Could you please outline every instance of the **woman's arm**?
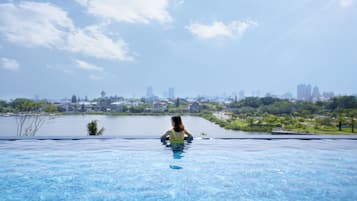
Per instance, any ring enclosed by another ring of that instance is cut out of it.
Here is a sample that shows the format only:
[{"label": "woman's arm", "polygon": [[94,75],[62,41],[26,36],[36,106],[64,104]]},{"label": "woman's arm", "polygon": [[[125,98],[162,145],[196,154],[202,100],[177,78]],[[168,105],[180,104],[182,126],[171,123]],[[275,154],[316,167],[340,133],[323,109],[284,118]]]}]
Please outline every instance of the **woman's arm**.
[{"label": "woman's arm", "polygon": [[160,137],[160,141],[164,144],[166,144],[166,139],[169,134],[168,133],[167,131],[165,134],[164,134]]},{"label": "woman's arm", "polygon": [[190,133],[186,130],[184,130],[185,134],[187,134],[187,142],[189,142],[189,143],[193,141],[193,137],[191,133]]}]

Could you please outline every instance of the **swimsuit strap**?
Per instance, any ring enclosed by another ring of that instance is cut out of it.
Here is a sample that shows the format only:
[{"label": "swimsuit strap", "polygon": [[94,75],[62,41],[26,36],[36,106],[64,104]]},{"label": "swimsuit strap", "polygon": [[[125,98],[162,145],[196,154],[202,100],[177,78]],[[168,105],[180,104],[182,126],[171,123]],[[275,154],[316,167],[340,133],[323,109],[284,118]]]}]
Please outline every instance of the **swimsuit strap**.
[{"label": "swimsuit strap", "polygon": [[184,142],[184,134],[181,138],[177,138],[176,131],[175,133],[174,129],[172,129],[173,139],[170,139],[170,143],[175,144],[183,144]]},{"label": "swimsuit strap", "polygon": [[[177,139],[176,133],[174,129],[172,129],[172,131],[174,139]],[[183,132],[183,136],[180,138],[183,138],[184,140],[185,130],[181,131]]]},{"label": "swimsuit strap", "polygon": [[173,137],[176,141],[177,138],[176,133],[174,130],[174,129],[172,129]]}]

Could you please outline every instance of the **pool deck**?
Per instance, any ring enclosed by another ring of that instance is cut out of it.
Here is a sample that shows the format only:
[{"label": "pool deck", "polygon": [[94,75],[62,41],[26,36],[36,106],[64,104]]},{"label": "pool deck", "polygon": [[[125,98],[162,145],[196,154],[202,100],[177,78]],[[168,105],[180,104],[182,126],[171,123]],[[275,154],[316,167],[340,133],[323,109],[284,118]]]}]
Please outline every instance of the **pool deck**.
[{"label": "pool deck", "polygon": [[[248,135],[241,135],[243,136],[229,137],[216,138],[202,137],[197,137],[194,139],[205,140],[210,140],[214,139],[225,140],[357,140],[357,135]],[[159,137],[127,136],[0,136],[0,140],[6,141],[25,140],[90,140],[95,139],[104,140],[113,139],[134,140],[139,140],[152,139],[159,140]]]}]

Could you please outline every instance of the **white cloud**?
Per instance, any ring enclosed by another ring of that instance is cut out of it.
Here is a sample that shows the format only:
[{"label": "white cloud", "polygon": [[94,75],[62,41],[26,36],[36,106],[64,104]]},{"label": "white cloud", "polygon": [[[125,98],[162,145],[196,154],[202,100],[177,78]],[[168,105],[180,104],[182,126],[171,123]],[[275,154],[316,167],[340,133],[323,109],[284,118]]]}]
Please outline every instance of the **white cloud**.
[{"label": "white cloud", "polygon": [[168,4],[168,0],[105,0],[76,0],[78,3],[87,8],[88,13],[101,18],[115,21],[119,22],[140,23],[148,23],[151,21],[156,21],[160,23],[167,23],[173,21],[167,10]]},{"label": "white cloud", "polygon": [[209,24],[191,23],[190,25],[186,26],[186,29],[192,33],[194,35],[199,38],[205,39],[226,38],[232,38],[239,37],[243,36],[246,32],[250,28],[258,25],[257,22],[250,20],[247,20],[243,21],[233,21],[227,24],[222,23],[224,22],[216,21],[211,24]]},{"label": "white cloud", "polygon": [[353,5],[355,0],[340,0],[339,3],[340,1],[340,6],[344,8],[347,8]]},{"label": "white cloud", "polygon": [[16,60],[2,57],[1,59],[0,57],[0,65],[3,69],[11,71],[18,71],[20,66],[18,62]]},{"label": "white cloud", "polygon": [[82,60],[76,60],[77,66],[80,69],[88,71],[97,71],[102,72],[103,70],[104,69],[95,65]]},{"label": "white cloud", "polygon": [[22,2],[23,3],[16,4],[10,3],[0,4],[0,31],[9,41],[26,46],[37,46],[54,47],[62,43],[67,31],[74,29],[71,19],[68,18],[66,12],[59,8],[48,3]]},{"label": "white cloud", "polygon": [[84,28],[80,28],[76,27],[65,11],[58,7],[49,3],[27,2],[22,2],[17,4],[13,3],[8,3],[0,4],[0,34],[4,35],[7,40],[22,46],[31,47],[42,47],[53,48],[81,54],[102,59],[108,59],[120,61],[125,60],[133,60],[128,54],[128,49],[126,43],[121,40],[115,40],[104,34],[100,28],[95,26]]},{"label": "white cloud", "polygon": [[87,28],[75,31],[68,35],[67,44],[64,48],[69,51],[77,53],[81,53],[85,55],[89,55],[98,58],[108,59],[115,60],[128,60],[130,61],[134,59],[128,55],[128,51],[127,44],[122,40],[117,40],[115,41],[109,37],[105,35],[97,28],[89,27],[91,28]]}]

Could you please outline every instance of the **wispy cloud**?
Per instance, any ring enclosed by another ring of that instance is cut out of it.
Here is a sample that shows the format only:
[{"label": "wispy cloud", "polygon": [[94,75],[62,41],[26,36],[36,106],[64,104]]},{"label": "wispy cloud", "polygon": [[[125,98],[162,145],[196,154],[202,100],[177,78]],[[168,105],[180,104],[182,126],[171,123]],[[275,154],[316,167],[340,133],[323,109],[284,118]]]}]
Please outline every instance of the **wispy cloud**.
[{"label": "wispy cloud", "polygon": [[22,46],[31,47],[41,47],[52,48],[71,52],[102,59],[107,59],[120,61],[127,60],[134,60],[129,54],[129,51],[126,43],[122,39],[115,40],[104,34],[100,27],[94,26],[82,28],[76,27],[72,21],[64,10],[50,3],[28,2],[23,2],[19,3],[6,3],[0,4],[0,33],[9,41]]},{"label": "wispy cloud", "polygon": [[103,68],[101,67],[99,67],[95,65],[82,60],[76,60],[77,68],[88,71],[97,71],[102,72],[103,70]]},{"label": "wispy cloud", "polygon": [[0,67],[6,70],[13,71],[18,71],[20,67],[19,63],[16,60],[3,57],[1,58],[0,59]]},{"label": "wispy cloud", "polygon": [[0,4],[0,32],[11,42],[23,45],[24,46],[34,46],[55,47],[64,42],[64,37],[68,31],[73,30],[74,26],[71,19],[68,18],[66,12],[59,8],[48,3],[22,2],[23,3],[16,4],[10,3]]},{"label": "wispy cloud", "polygon": [[355,0],[339,0],[340,6],[344,8],[347,8],[351,6],[355,3]]},{"label": "wispy cloud", "polygon": [[258,23],[252,20],[245,20],[243,21],[233,21],[229,23],[224,23],[220,21],[216,21],[211,24],[192,23],[185,28],[197,37],[203,39],[229,38],[242,37],[247,31],[249,29],[258,25]]},{"label": "wispy cloud", "polygon": [[91,26],[83,29],[80,29],[68,35],[67,40],[67,45],[63,48],[72,52],[79,53],[92,56],[98,58],[114,60],[124,61],[132,61],[135,59],[129,55],[129,50],[128,46],[122,39],[114,40],[103,33],[100,28],[95,26]]},{"label": "wispy cloud", "polygon": [[156,21],[160,23],[167,23],[173,21],[167,10],[168,4],[168,0],[105,0],[75,0],[80,4],[86,8],[88,13],[95,16],[106,19],[118,22],[139,23],[149,23],[152,21]]}]

